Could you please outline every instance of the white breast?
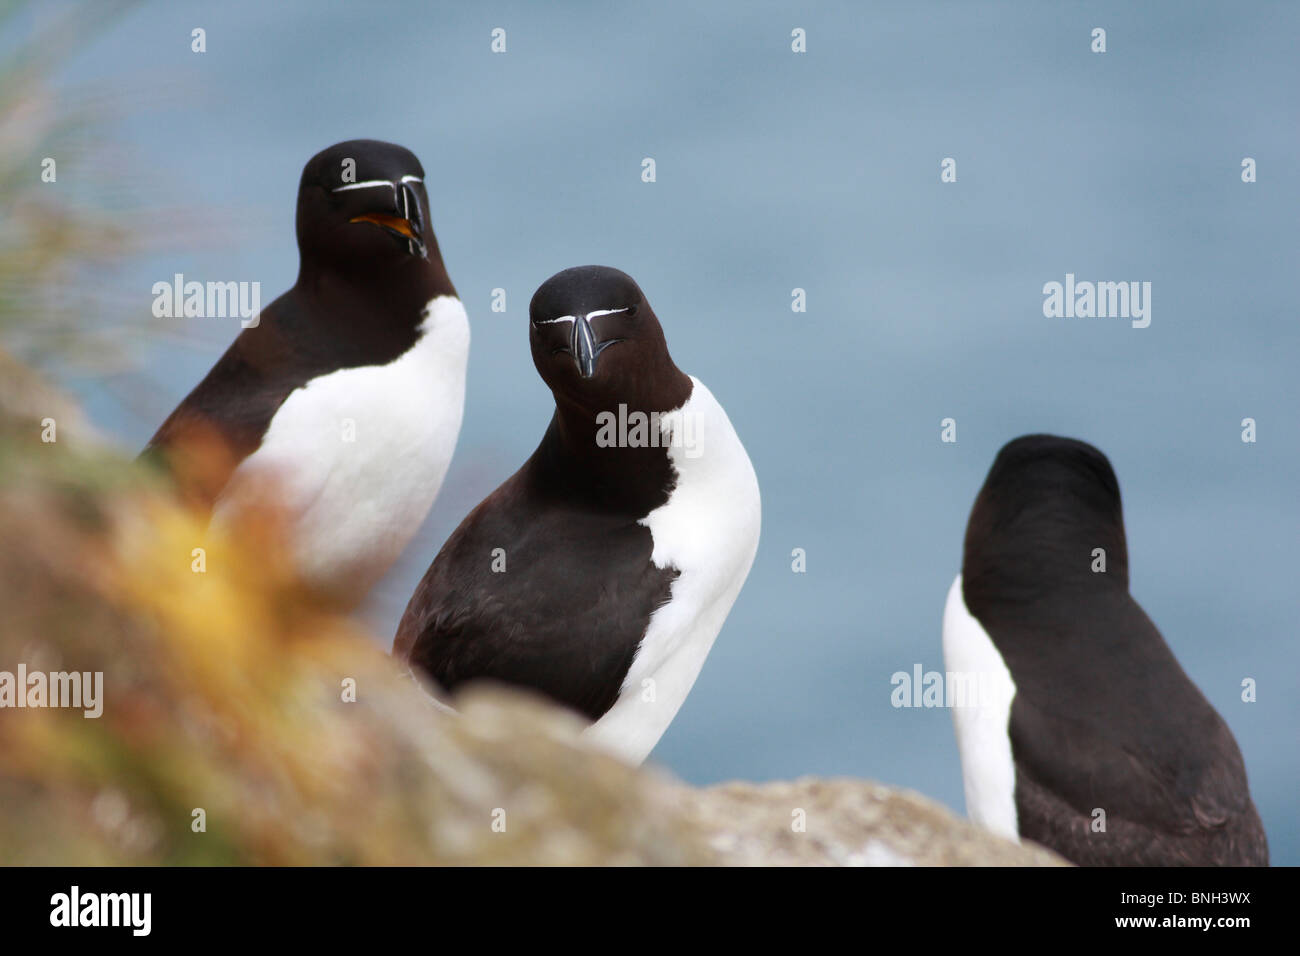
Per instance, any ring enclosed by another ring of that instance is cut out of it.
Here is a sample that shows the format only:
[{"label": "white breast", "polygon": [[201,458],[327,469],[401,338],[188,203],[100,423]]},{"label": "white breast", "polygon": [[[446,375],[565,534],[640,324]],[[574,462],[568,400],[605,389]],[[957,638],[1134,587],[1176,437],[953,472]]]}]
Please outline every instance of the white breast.
[{"label": "white breast", "polygon": [[962,592],[962,577],[959,573],[948,594],[943,620],[943,645],[946,671],[972,679],[976,691],[974,704],[953,707],[953,717],[962,766],[967,812],[969,819],[996,833],[1014,840],[1019,839],[1015,795],[1015,771],[1010,739],[1009,720],[1016,687],[1005,662],[980,622],[968,612]]},{"label": "white breast", "polygon": [[439,296],[427,305],[418,343],[391,364],[343,369],[314,379],[290,394],[273,418],[258,450],[242,462],[214,508],[214,520],[220,520],[271,490],[290,522],[294,554],[306,580],[348,604],[359,601],[400,555],[418,529],[438,493],[453,454],[462,419],[470,327],[463,306],[455,296]]},{"label": "white breast", "polygon": [[690,690],[746,578],[755,557],[760,532],[761,510],[758,482],[751,463],[724,410],[704,384],[692,377],[693,393],[680,410],[661,419],[661,441],[669,442],[669,458],[676,472],[676,484],[667,502],[643,519],[653,538],[652,561],[656,567],[678,569],[668,602],[654,613],[615,705],[585,732],[593,743],[633,764],[643,762],[670,724]]}]

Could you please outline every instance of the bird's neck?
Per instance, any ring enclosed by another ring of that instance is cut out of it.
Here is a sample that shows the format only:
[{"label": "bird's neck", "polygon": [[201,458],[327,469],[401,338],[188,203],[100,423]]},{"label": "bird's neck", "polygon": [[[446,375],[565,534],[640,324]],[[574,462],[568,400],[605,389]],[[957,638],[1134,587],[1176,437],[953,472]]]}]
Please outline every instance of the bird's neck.
[{"label": "bird's neck", "polygon": [[381,311],[388,316],[409,316],[412,328],[418,326],[427,303],[440,295],[456,296],[455,291],[435,244],[430,243],[428,259],[405,257],[384,261],[332,263],[327,266],[308,259],[301,261],[297,289],[310,299],[337,310],[338,303],[343,303],[350,311],[356,309]]},{"label": "bird's neck", "polygon": [[1039,527],[1031,534],[1010,533],[983,537],[975,547],[968,536],[963,560],[963,578],[969,591],[978,592],[991,602],[1022,606],[1059,600],[1062,595],[1082,596],[1086,599],[1114,591],[1127,593],[1129,585],[1127,552],[1122,530],[1117,533],[1073,527],[1064,522],[1054,526]]},{"label": "bird's neck", "polygon": [[536,455],[543,472],[559,477],[557,486],[582,499],[587,506],[601,506],[642,516],[665,502],[677,477],[660,424],[660,416],[671,409],[638,408],[625,402],[608,409],[592,410],[558,399],[556,411]]}]

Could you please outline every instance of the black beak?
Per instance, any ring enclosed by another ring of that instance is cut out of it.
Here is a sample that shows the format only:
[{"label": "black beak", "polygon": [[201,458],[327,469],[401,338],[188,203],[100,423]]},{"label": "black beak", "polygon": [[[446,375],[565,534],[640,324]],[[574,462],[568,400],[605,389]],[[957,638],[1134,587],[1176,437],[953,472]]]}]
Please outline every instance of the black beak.
[{"label": "black beak", "polygon": [[411,254],[418,254],[422,258],[427,258],[427,247],[423,240],[423,234],[425,226],[418,197],[409,183],[402,183],[400,187],[400,197],[402,208],[402,214],[409,224],[412,236],[408,241],[408,249]]},{"label": "black beak", "polygon": [[392,214],[378,212],[362,214],[351,219],[352,223],[367,222],[378,226],[390,234],[406,242],[408,253],[427,259],[427,247],[423,237],[425,225],[418,196],[409,183],[393,183],[394,210]]},{"label": "black beak", "polygon": [[597,342],[594,333],[586,316],[580,314],[574,318],[569,350],[573,357],[581,378],[590,378],[594,375],[597,360],[602,352],[610,346],[624,340],[616,338]]},{"label": "black beak", "polygon": [[593,333],[587,318],[582,315],[577,315],[573,323],[570,349],[580,374],[584,378],[590,378],[594,374],[596,361],[598,353]]},{"label": "black beak", "polygon": [[374,224],[390,234],[406,241],[409,253],[413,255],[417,254],[427,259],[427,251],[418,219],[419,212],[418,204],[415,208],[416,219],[409,219],[404,216],[378,213],[369,213],[354,217],[349,221],[355,223],[362,222]]}]

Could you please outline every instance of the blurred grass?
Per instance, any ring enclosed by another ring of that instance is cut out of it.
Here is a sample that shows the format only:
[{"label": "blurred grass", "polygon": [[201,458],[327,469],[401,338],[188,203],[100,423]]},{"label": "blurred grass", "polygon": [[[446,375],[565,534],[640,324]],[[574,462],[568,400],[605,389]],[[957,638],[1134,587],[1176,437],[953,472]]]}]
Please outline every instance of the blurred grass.
[{"label": "blurred grass", "polygon": [[[0,708],[0,865],[699,863],[714,859],[655,778],[576,746],[578,720],[553,708],[504,695],[461,701],[462,717],[435,713],[423,691],[351,621],[324,611],[302,593],[273,535],[249,528],[237,539],[215,535],[124,458],[71,441],[41,442],[39,422],[5,403],[0,390],[0,659],[0,670],[100,672],[103,715],[88,719],[81,708]],[[54,407],[60,398],[43,394],[23,399],[41,408]],[[499,809],[509,815],[504,833],[492,825]],[[198,547],[205,549],[202,571],[192,563]],[[194,828],[196,809],[204,811],[206,827]]]},{"label": "blurred grass", "polygon": [[[86,98],[82,105],[73,105],[55,91],[54,76],[75,55],[136,3],[108,0],[57,7],[10,0],[0,3],[0,127],[0,339],[9,352],[33,364],[88,365],[101,367],[121,359],[120,336],[115,333],[130,316],[108,293],[115,270],[140,249],[133,216],[108,206],[103,198],[118,193],[111,179],[113,164],[97,161],[111,152],[102,134],[104,97]],[[56,161],[56,182],[42,181],[42,161],[48,157]]]}]

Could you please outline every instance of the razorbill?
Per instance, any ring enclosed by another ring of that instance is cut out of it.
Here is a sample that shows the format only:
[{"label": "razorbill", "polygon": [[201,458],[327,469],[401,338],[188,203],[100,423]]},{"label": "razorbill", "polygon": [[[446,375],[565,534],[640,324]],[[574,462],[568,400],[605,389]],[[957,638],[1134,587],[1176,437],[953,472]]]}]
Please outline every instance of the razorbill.
[{"label": "razorbill", "polygon": [[299,187],[295,220],[301,265],[296,284],[261,313],[259,325],[244,329],[214,367],[162,424],[143,454],[164,461],[187,498],[219,521],[269,501],[287,524],[292,551],[305,583],[345,606],[359,601],[406,547],[432,505],[446,473],[461,425],[469,340],[467,315],[449,278],[433,232],[423,167],[413,153],[399,145],[356,139],[329,147],[306,163]]},{"label": "razorbill", "polygon": [[1106,457],[1086,442],[1035,434],[1011,441],[1000,451],[975,502],[966,531],[962,569],[948,595],[942,628],[947,671],[965,679],[974,692],[953,710],[970,818],[997,833],[1034,840],[1080,865],[1266,865],[1268,857],[1265,834],[1249,793],[1243,760],[1229,728],[1181,668],[1159,631],[1130,595],[1126,543],[1118,481]]},{"label": "razorbill", "polygon": [[448,690],[481,678],[534,689],[592,721],[585,734],[595,745],[634,764],[644,760],[669,725],[686,697],[752,565],[760,532],[760,492],[753,467],[723,408],[700,381],[675,367],[657,317],[633,278],[614,268],[588,266],[563,270],[543,283],[531,300],[529,334],[533,363],[554,397],[555,410],[538,448],[523,466],[469,514],[437,555],[411,599],[395,637],[394,652]]}]

